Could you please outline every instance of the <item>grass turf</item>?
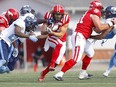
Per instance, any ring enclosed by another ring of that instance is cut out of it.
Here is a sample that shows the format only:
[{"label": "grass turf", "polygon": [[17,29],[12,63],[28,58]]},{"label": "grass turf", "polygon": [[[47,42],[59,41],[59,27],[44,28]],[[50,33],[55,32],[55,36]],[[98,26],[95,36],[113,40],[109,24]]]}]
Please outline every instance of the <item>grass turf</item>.
[{"label": "grass turf", "polygon": [[53,75],[58,72],[54,71],[56,72],[51,72],[48,74],[47,75],[44,81],[45,82],[37,82],[37,81],[39,74],[40,73],[28,72],[27,73],[21,72],[13,72],[15,71],[11,72],[10,74],[1,74],[0,77],[0,87],[115,87],[116,85],[116,75],[115,71],[112,71],[112,72],[109,77],[106,77],[108,78],[102,76],[103,71],[88,71],[95,76],[92,77],[94,78],[83,80],[79,80],[78,77],[78,72],[76,71],[69,71],[63,75],[65,76],[63,77],[64,81],[58,81],[54,80]]}]

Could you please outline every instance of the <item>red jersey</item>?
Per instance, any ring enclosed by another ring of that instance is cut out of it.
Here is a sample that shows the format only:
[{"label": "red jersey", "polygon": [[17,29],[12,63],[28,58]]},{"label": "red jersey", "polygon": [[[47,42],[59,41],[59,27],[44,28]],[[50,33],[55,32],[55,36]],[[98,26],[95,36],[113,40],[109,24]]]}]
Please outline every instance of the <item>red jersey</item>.
[{"label": "red jersey", "polygon": [[[62,18],[57,24],[58,24],[58,29],[54,32],[58,32],[58,31],[60,28],[61,27],[70,22],[70,16],[66,14],[64,14]],[[43,17],[46,19],[53,19],[52,14],[50,12],[46,12],[45,16]],[[67,33],[66,33],[62,36],[64,37],[58,38],[62,41],[65,42],[66,40]],[[52,36],[50,35],[49,35],[50,37]]]},{"label": "red jersey", "polygon": [[0,27],[5,27],[6,29],[9,25],[7,18],[3,15],[0,15]]},{"label": "red jersey", "polygon": [[82,33],[86,39],[88,39],[92,33],[92,28],[96,27],[95,26],[90,16],[91,14],[95,14],[96,15],[100,18],[101,18],[101,14],[100,10],[95,9],[91,9],[87,11],[81,18],[78,24],[77,25],[76,30],[74,31]]}]

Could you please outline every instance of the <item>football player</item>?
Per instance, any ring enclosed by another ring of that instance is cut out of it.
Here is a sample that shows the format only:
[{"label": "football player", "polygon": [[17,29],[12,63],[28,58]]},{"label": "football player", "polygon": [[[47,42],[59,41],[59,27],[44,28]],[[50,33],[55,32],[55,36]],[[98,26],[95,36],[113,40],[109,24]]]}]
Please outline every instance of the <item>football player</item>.
[{"label": "football player", "polygon": [[[9,25],[11,25],[13,23],[13,21],[15,21],[16,19],[18,19],[19,16],[19,13],[18,10],[14,8],[9,8],[7,11],[0,15],[0,32],[2,32],[4,29],[7,29],[9,27]],[[8,56],[9,58],[11,57],[11,53],[14,56],[18,55],[18,52],[17,52],[17,46],[16,46],[16,42],[13,43],[13,45],[11,46],[11,49],[9,54],[9,56]],[[0,67],[2,63],[0,62]],[[5,62],[5,61],[2,61],[2,62]],[[14,52],[15,52],[15,55]],[[16,52],[17,52],[17,55]],[[0,73],[1,73],[1,70]],[[1,69],[1,67],[0,68]],[[13,47],[14,46],[14,47]],[[14,48],[14,49],[13,48]],[[12,53],[13,52],[13,53]]]},{"label": "football player", "polygon": [[[9,61],[8,56],[8,54],[11,52],[9,51],[11,46],[13,42],[19,39],[21,41],[25,41],[21,39],[24,38],[28,38],[33,41],[34,41],[34,42],[38,40],[35,35],[32,31],[34,30],[36,24],[45,23],[49,21],[45,20],[42,20],[34,17],[34,14],[32,14],[32,9],[29,5],[25,5],[21,8],[20,12],[21,16],[8,27],[8,29],[3,30],[0,35],[1,40],[0,38],[1,47],[0,50],[1,50],[0,57],[1,55],[0,59],[1,57],[0,61],[1,67],[0,65],[1,69],[1,73],[8,72],[12,70],[14,70],[14,66],[17,60],[14,60],[16,58],[11,58],[9,59],[13,60],[15,61]],[[28,34],[25,33],[28,32]],[[41,38],[41,36],[38,37]],[[4,49],[1,48],[5,47],[4,48]],[[36,21],[34,20],[37,19]]]},{"label": "football player", "polygon": [[[116,34],[116,26],[115,24],[113,28],[110,32],[110,30],[107,30],[103,32],[101,33],[103,34],[91,36],[91,38],[99,40],[100,39],[112,39]],[[112,19],[112,18],[116,18],[116,7],[112,6],[108,6],[105,10],[105,16],[106,22],[113,20]],[[113,54],[110,60],[108,68],[103,74],[105,77],[109,77],[107,76],[109,75],[111,71],[113,66],[116,66],[116,43],[115,45],[115,49]]]},{"label": "football player", "polygon": [[43,81],[46,75],[49,71],[54,71],[56,66],[60,63],[61,59],[62,59],[65,52],[66,46],[66,35],[68,34],[66,34],[68,26],[70,21],[70,17],[64,10],[63,6],[62,6],[58,4],[56,5],[55,5],[51,11],[46,13],[44,17],[46,19],[51,19],[55,22],[51,25],[47,25],[49,24],[44,23],[42,27],[42,32],[40,32],[44,35],[48,35],[48,36],[45,43],[44,48],[44,49],[46,52],[49,48],[50,47],[54,48],[52,55],[52,57],[50,63],[46,69],[41,72],[41,76],[38,79],[38,81]]},{"label": "football player", "polygon": [[61,70],[61,71],[54,75],[54,78],[59,81],[63,81],[62,77],[66,71],[67,71],[73,67],[74,65],[80,61],[81,61],[83,53],[85,52],[86,55],[85,56],[83,60],[82,60],[83,62],[82,69],[80,73],[79,74],[79,79],[84,79],[89,78],[89,76],[87,72],[86,71],[87,68],[94,54],[94,50],[92,46],[91,47],[91,43],[86,39],[90,38],[91,35],[94,28],[95,33],[96,32],[103,32],[101,31],[109,29],[114,26],[115,23],[116,25],[116,19],[108,22],[109,23],[103,24],[102,24],[100,19],[101,17],[101,12],[103,8],[103,6],[101,2],[98,1],[100,0],[95,0],[90,3],[90,9],[87,11],[85,13],[80,19],[79,23],[78,23],[74,33],[73,32],[72,38],[73,54],[72,58],[65,63]]}]

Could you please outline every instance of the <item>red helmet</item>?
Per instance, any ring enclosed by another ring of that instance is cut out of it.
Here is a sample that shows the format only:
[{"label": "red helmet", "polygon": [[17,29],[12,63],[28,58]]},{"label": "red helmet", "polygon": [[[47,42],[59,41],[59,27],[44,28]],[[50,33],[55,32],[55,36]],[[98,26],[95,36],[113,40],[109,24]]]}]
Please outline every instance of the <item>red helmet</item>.
[{"label": "red helmet", "polygon": [[9,8],[6,13],[5,15],[9,22],[11,22],[12,20],[12,22],[16,20],[19,16],[19,12],[15,9],[13,8]]},{"label": "red helmet", "polygon": [[64,14],[64,8],[60,5],[55,5],[52,10],[53,14],[54,13]]},{"label": "red helmet", "polygon": [[100,0],[95,0],[91,2],[90,3],[90,8],[94,8],[103,9],[103,6],[101,2],[98,1]]}]

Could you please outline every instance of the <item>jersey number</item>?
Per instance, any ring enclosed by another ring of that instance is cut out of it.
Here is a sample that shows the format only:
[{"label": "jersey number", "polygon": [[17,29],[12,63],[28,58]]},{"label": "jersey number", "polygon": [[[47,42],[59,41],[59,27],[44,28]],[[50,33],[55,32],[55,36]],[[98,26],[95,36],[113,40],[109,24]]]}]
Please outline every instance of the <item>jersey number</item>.
[{"label": "jersey number", "polygon": [[83,19],[86,14],[86,12],[81,18],[79,21],[79,23],[83,23]]}]

